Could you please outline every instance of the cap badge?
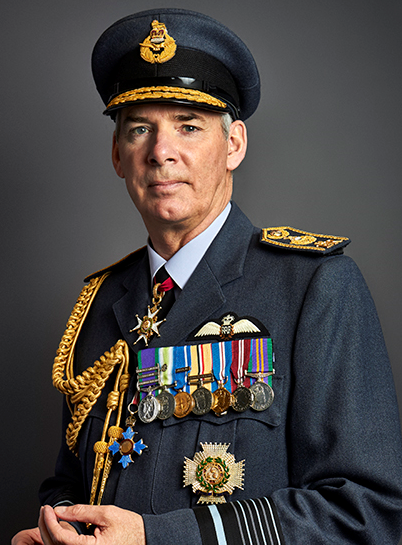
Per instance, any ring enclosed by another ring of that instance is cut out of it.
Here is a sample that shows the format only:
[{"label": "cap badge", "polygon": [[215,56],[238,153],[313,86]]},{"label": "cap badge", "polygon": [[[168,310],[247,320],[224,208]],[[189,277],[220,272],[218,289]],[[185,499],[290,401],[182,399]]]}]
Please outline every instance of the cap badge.
[{"label": "cap badge", "polygon": [[149,35],[142,44],[140,42],[140,56],[146,61],[152,63],[164,63],[171,59],[175,54],[177,46],[174,39],[168,35],[165,24],[161,23],[155,19],[152,23],[152,29]]},{"label": "cap badge", "polygon": [[193,492],[202,495],[197,503],[208,503],[212,504],[225,503],[225,495],[233,493],[234,488],[238,488],[243,489],[244,460],[236,463],[233,455],[227,452],[229,444],[205,443],[201,443],[202,451],[195,453],[193,460],[185,457],[184,478],[184,486],[192,485]]}]

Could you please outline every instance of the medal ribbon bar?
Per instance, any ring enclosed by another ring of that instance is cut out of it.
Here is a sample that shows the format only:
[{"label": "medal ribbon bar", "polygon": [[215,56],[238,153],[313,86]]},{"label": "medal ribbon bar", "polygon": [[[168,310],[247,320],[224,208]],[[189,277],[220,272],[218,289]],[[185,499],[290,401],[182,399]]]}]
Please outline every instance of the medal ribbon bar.
[{"label": "medal ribbon bar", "polygon": [[[231,380],[227,381],[225,386],[232,394],[243,379],[243,386],[248,387],[256,381],[259,376],[262,381],[272,387],[273,362],[273,354],[272,339],[268,337],[261,338],[237,340],[181,346],[142,349],[138,353],[138,387],[146,392],[149,385],[165,385],[173,395],[179,389],[191,393],[196,390],[200,381],[204,377],[205,386],[213,392],[219,387],[218,380],[224,380],[231,375]],[[214,374],[216,380],[209,382]],[[141,392],[142,399],[146,393]],[[169,387],[175,383],[175,387]]]}]

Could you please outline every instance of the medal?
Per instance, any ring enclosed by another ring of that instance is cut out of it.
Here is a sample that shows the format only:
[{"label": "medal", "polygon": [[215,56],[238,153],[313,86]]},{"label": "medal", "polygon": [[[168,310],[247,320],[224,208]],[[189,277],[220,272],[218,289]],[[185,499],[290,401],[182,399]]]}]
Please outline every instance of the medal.
[{"label": "medal", "polygon": [[198,416],[202,416],[208,413],[215,405],[215,401],[214,394],[209,390],[203,386],[200,386],[194,391],[192,395],[194,402],[194,406],[192,410],[193,413]]},{"label": "medal", "polygon": [[244,460],[236,463],[233,455],[226,451],[231,444],[201,443],[202,451],[195,453],[193,460],[186,457],[184,465],[184,486],[191,485],[194,493],[201,495],[197,503],[201,503],[217,504],[226,502],[224,495],[229,494],[231,495],[236,487],[243,490]]},{"label": "medal", "polygon": [[136,442],[133,439],[137,433],[133,429],[136,419],[135,421],[134,413],[130,410],[131,403],[129,407],[130,416],[126,422],[128,426],[125,432],[122,433],[120,438],[115,440],[108,448],[113,455],[120,453],[121,457],[119,461],[125,470],[129,464],[134,462],[131,456],[134,452],[139,455],[141,455],[143,450],[147,448],[142,439]]},{"label": "medal", "polygon": [[214,391],[215,403],[213,410],[218,417],[226,413],[231,404],[231,394],[223,385],[227,383],[230,371],[230,367],[232,362],[232,355],[231,344],[222,342],[218,343],[215,343],[212,348],[213,360],[213,371],[215,379],[219,387]]},{"label": "medal", "polygon": [[220,416],[226,413],[228,409],[231,405],[232,397],[230,393],[227,389],[223,387],[223,383],[219,381],[219,388],[214,392],[215,402],[213,409],[216,415]]},{"label": "medal", "polygon": [[174,415],[175,409],[175,404],[176,406],[175,397],[171,393],[164,389],[156,398],[159,403],[160,407],[157,416],[160,420],[165,420],[169,418]]},{"label": "medal", "polygon": [[239,385],[233,393],[232,396],[232,407],[236,412],[242,412],[250,408],[254,399],[254,395],[252,391],[248,388],[244,387],[243,385]]},{"label": "medal", "polygon": [[185,387],[188,388],[188,381],[187,377],[188,373],[191,369],[191,365],[188,365],[187,352],[188,347],[182,347],[183,349],[177,351],[177,356],[175,359],[175,370],[176,384],[178,391],[175,396],[175,408],[174,415],[178,418],[182,418],[190,414],[195,405],[194,399],[189,392],[184,390]]},{"label": "medal", "polygon": [[161,284],[155,284],[153,288],[152,308],[148,305],[148,314],[141,319],[139,317],[137,313],[136,317],[138,322],[137,326],[128,331],[131,332],[137,331],[139,338],[133,343],[134,345],[142,339],[144,340],[146,346],[148,346],[149,339],[155,334],[160,337],[159,331],[159,327],[165,320],[165,319],[158,321],[157,315],[161,309],[160,305],[165,292],[159,292],[158,289]]},{"label": "medal", "polygon": [[[272,382],[272,377],[275,373],[273,367],[272,344],[272,339],[263,338],[261,339],[256,339],[252,357],[252,371],[246,371],[244,375],[257,379],[248,389],[253,393],[254,398],[251,404],[251,408],[257,411],[263,411],[269,408],[273,402],[274,398],[274,393],[271,386]],[[261,379],[266,378],[268,379],[268,384]]]},{"label": "medal", "polygon": [[233,355],[231,369],[232,379],[237,386],[232,393],[232,408],[238,412],[242,412],[250,408],[254,397],[253,393],[247,387],[243,386],[246,379],[249,386],[250,380],[245,374],[249,364],[252,344],[252,340],[248,339],[244,340],[239,340],[233,347]]},{"label": "medal", "polygon": [[261,380],[257,380],[251,387],[250,385],[250,390],[254,396],[251,408],[257,411],[264,411],[270,407],[274,399],[274,393],[272,388]]},{"label": "medal", "polygon": [[174,415],[178,418],[182,418],[190,414],[195,406],[195,401],[193,397],[187,392],[183,391],[179,391],[175,397],[175,408]]},{"label": "medal", "polygon": [[206,344],[204,345],[191,345],[191,372],[195,371],[195,374],[188,374],[188,382],[190,386],[190,391],[194,401],[194,407],[192,411],[195,415],[200,416],[207,414],[212,409],[215,404],[215,398],[209,387],[209,389],[204,386],[204,382],[211,383],[215,380],[212,371],[213,362],[211,344]]},{"label": "medal", "polygon": [[155,355],[158,354],[157,358],[159,370],[159,383],[162,387],[162,391],[157,395],[157,399],[160,405],[160,408],[157,417],[162,420],[165,420],[173,416],[175,408],[175,397],[167,390],[176,386],[176,381],[173,381],[173,347],[166,347],[166,348],[155,349]]},{"label": "medal", "polygon": [[153,422],[157,417],[160,410],[160,404],[157,398],[151,394],[151,390],[145,398],[141,400],[138,406],[138,416],[142,422],[147,423]]},{"label": "medal", "polygon": [[137,381],[137,389],[140,393],[141,399],[138,406],[138,416],[141,421],[145,423],[150,423],[156,419],[160,409],[160,405],[156,398],[152,394],[152,392],[160,387],[160,370],[159,365],[155,365],[155,361],[152,355],[152,351],[139,351],[138,356]]}]

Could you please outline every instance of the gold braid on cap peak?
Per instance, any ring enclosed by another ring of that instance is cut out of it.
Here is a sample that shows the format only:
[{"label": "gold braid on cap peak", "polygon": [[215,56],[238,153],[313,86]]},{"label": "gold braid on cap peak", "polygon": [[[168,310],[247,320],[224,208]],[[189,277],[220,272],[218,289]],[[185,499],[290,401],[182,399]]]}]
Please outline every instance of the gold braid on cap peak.
[{"label": "gold braid on cap peak", "polygon": [[107,401],[107,412],[101,441],[105,442],[106,433],[112,412],[118,409],[115,426],[119,426],[122,411],[124,395],[128,387],[130,378],[128,371],[129,354],[127,342],[120,340],[97,361],[80,375],[74,376],[73,363],[75,346],[84,321],[91,305],[101,285],[111,272],[107,272],[101,276],[91,279],[88,285],[84,286],[73,309],[62,338],[54,361],[52,375],[53,385],[66,396],[66,400],[73,418],[66,431],[66,441],[69,449],[77,455],[77,444],[78,436],[83,424],[100,395],[106,383],[116,366],[119,368],[113,390],[109,393]]},{"label": "gold braid on cap peak", "polygon": [[128,102],[134,102],[139,100],[158,99],[171,99],[186,100],[206,104],[223,109],[227,107],[226,103],[208,94],[195,89],[184,88],[180,87],[160,86],[154,86],[152,87],[144,87],[125,92],[112,99],[107,106],[107,109]]}]

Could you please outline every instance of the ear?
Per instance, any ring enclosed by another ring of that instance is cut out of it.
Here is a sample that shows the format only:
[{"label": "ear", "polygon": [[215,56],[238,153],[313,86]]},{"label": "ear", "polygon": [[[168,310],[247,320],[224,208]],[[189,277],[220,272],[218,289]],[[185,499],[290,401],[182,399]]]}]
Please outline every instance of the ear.
[{"label": "ear", "polygon": [[230,172],[231,171],[235,170],[240,164],[244,158],[246,153],[247,147],[247,130],[244,122],[240,120],[235,120],[231,125],[229,130],[228,145],[227,168]]},{"label": "ear", "polygon": [[117,174],[120,178],[125,178],[121,163],[120,157],[119,144],[117,140],[115,132],[113,134],[112,155],[112,160],[114,168]]}]

